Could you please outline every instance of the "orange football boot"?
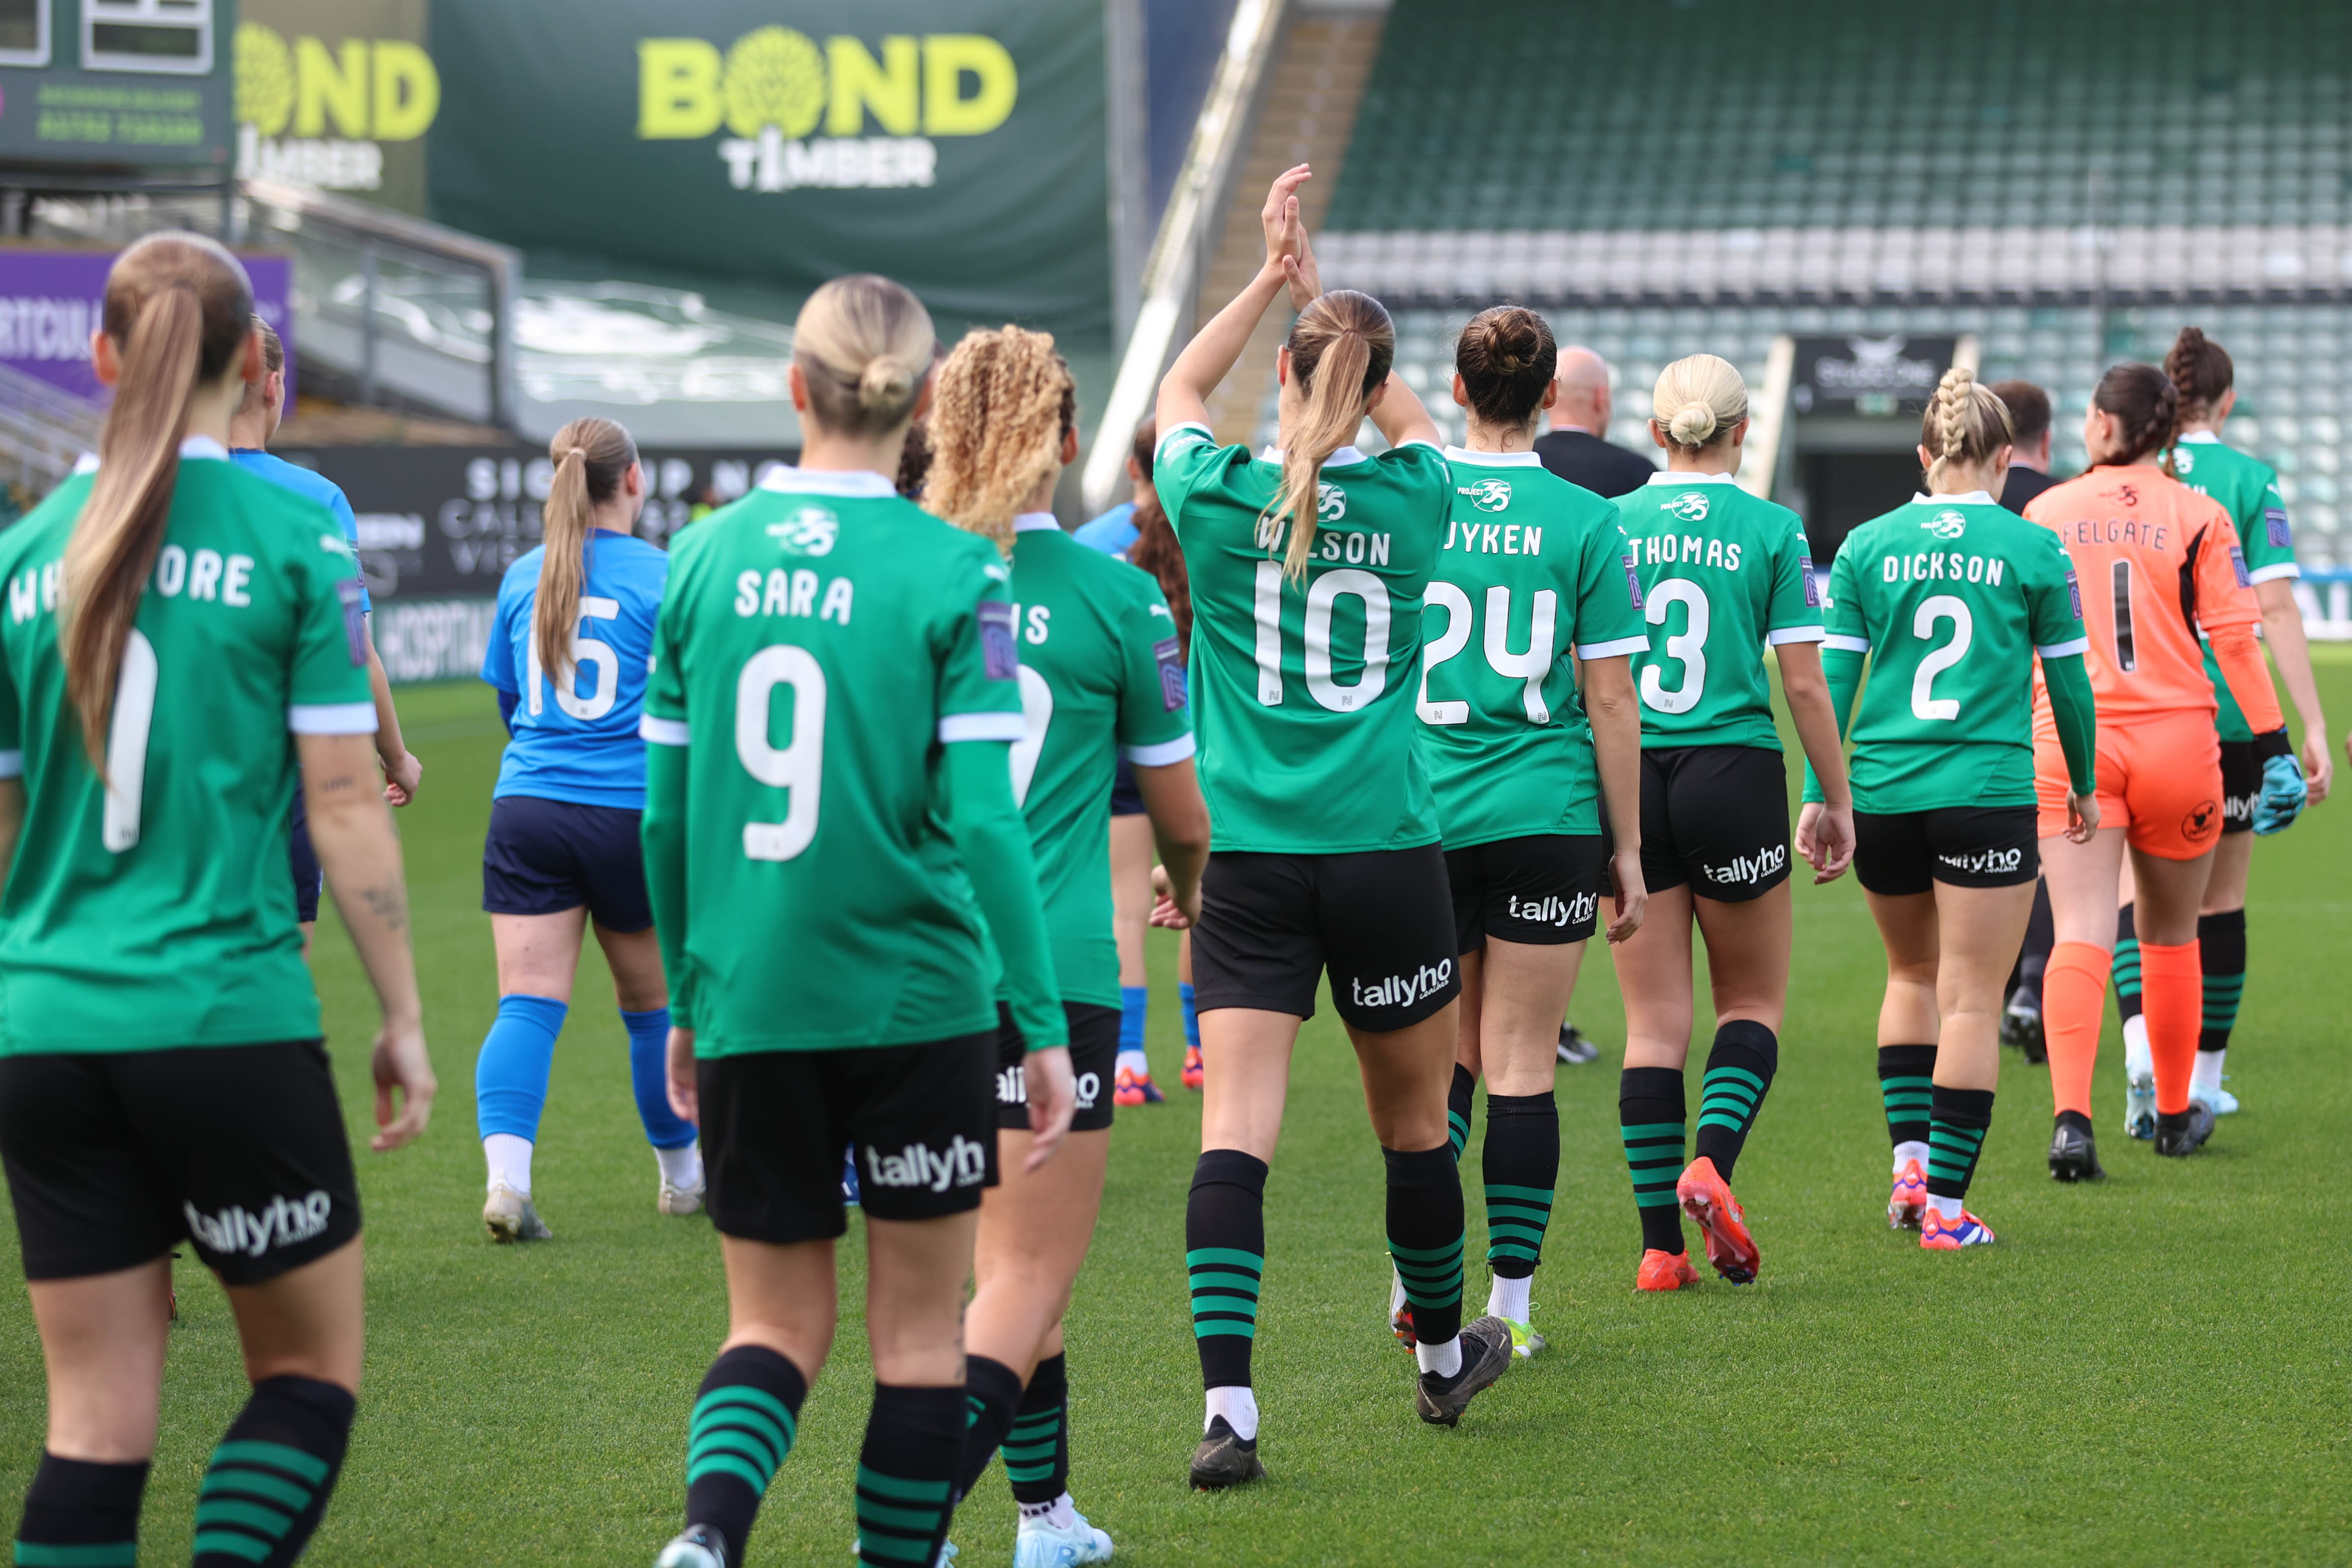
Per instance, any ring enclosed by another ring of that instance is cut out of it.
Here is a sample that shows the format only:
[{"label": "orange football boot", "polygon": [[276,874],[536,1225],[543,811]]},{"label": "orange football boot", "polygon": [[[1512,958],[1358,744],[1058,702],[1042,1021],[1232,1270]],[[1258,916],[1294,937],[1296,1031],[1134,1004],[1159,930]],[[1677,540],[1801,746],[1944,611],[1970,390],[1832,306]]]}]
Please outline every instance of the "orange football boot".
[{"label": "orange football boot", "polygon": [[1645,1249],[1637,1275],[1636,1289],[1647,1291],[1671,1291],[1698,1283],[1699,1277],[1685,1253],[1670,1254],[1658,1249]]},{"label": "orange football boot", "polygon": [[1924,1173],[1916,1159],[1908,1162],[1895,1176],[1886,1212],[1890,1228],[1920,1228],[1928,1205]]},{"label": "orange football boot", "polygon": [[1753,1282],[1760,1262],[1759,1251],[1746,1226],[1742,1210],[1709,1156],[1694,1161],[1678,1179],[1676,1194],[1684,1213],[1703,1229],[1708,1258],[1722,1279],[1736,1285]]},{"label": "orange football boot", "polygon": [[1200,1047],[1188,1046],[1181,1073],[1181,1081],[1187,1089],[1202,1090],[1204,1081],[1204,1067]]}]

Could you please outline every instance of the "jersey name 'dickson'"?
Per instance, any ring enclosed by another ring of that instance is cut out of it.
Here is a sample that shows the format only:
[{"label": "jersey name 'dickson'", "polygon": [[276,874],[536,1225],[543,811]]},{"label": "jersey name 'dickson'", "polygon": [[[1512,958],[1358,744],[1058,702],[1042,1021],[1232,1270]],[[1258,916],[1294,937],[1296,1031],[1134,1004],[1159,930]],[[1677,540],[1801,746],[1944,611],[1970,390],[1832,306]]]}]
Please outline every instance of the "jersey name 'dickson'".
[{"label": "jersey name 'dickson'", "polygon": [[[236,609],[251,605],[256,557],[202,547],[190,551],[178,544],[165,544],[158,552],[151,584],[163,598],[216,603]],[[10,579],[6,587],[10,624],[22,625],[39,614],[55,612],[62,577],[62,561],[52,561],[41,566],[26,568]],[[320,535],[321,549],[348,559],[350,547],[340,536]]]}]

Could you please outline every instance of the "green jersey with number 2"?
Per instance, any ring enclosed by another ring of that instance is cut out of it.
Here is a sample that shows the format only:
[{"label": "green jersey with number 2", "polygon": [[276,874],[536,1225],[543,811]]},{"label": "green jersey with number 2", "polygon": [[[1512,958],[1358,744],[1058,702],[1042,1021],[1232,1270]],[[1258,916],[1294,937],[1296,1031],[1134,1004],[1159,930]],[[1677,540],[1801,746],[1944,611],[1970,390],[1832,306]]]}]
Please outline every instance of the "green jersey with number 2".
[{"label": "green jersey with number 2", "polygon": [[[2299,578],[2291,526],[2275,469],[2221,442],[2214,433],[2200,431],[2182,437],[2171,452],[2178,478],[2225,507],[2236,525],[2251,584]],[[2248,742],[2254,737],[2208,645],[2204,651],[2205,668],[2218,700],[2217,727],[2223,740]]]},{"label": "green jersey with number 2", "polygon": [[77,475],[0,538],[0,774],[22,776],[27,805],[0,907],[0,1055],[130,1051],[308,1039],[320,1034],[320,1006],[303,955],[285,856],[299,734],[372,734],[375,729],[358,568],[339,525],[324,508],[235,466],[218,443],[196,437],[184,444],[161,547],[139,602],[117,681],[101,783],[85,752],[58,644],[60,561],[94,480]]},{"label": "green jersey with number 2", "polygon": [[942,522],[899,498],[880,474],[776,471],[757,489],[679,536],[658,621],[641,732],[650,743],[688,748],[685,816],[688,919],[682,974],[671,974],[700,1057],[923,1043],[994,1029],[994,972],[970,880],[940,812],[943,746],[964,742],[1019,742],[1024,734],[1008,569],[991,542]]},{"label": "green jersey with number 2", "polygon": [[1067,537],[1050,513],[1016,519],[1013,586],[1025,736],[1012,748],[1013,790],[1029,826],[1056,975],[1064,1001],[1117,1007],[1121,1001],[1112,915],[1108,829],[1108,802],[1118,755],[1144,766],[1168,766],[1193,755],[1184,668],[1172,616],[1151,576]]},{"label": "green jersey with number 2", "polygon": [[1853,744],[1852,786],[1856,808],[1874,813],[1912,812],[1949,807],[2030,805],[2035,801],[2032,724],[2034,658],[2079,656],[2088,648],[2072,564],[2054,531],[2002,509],[1987,491],[1921,498],[1853,530],[1839,551],[1832,573],[1825,648],[1869,655],[1868,678],[1848,731]]},{"label": "green jersey with number 2", "polygon": [[1282,539],[1263,519],[1281,483],[1279,454],[1217,445],[1206,426],[1184,424],[1163,434],[1155,461],[1154,482],[1185,552],[1195,611],[1192,658],[1201,779],[1217,850],[1322,854],[1410,847],[1438,842],[1438,822],[1411,713],[1421,671],[1423,595],[1444,536],[1451,480],[1441,451],[1419,441],[1371,457],[1344,446],[1321,468],[1316,539],[1303,585],[1285,580]]},{"label": "green jersey with number 2", "polygon": [[1591,732],[1570,656],[1586,659],[1639,654],[1649,647],[1648,629],[1634,597],[1630,547],[1611,501],[1549,474],[1534,452],[1496,453],[1448,448],[1454,495],[1446,537],[1427,594],[1423,680],[1417,711],[1444,842],[1449,849],[1529,835],[1599,833],[1598,794]]},{"label": "green jersey with number 2", "polygon": [[1617,500],[1652,633],[1649,651],[1634,658],[1645,749],[1730,745],[1780,750],[1761,650],[1768,645],[1820,640],[1823,635],[1820,596],[1801,522],[1792,510],[1749,495],[1729,476],[1661,471],[1644,487]]}]

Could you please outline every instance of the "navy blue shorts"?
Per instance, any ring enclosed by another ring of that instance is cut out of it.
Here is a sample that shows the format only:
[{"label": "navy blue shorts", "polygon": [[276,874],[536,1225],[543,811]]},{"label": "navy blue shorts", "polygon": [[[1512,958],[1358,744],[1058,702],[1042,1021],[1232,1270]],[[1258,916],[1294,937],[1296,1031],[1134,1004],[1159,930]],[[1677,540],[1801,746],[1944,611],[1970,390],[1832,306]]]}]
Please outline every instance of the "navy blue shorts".
[{"label": "navy blue shorts", "polygon": [[1118,762],[1110,799],[1110,814],[1114,816],[1141,815],[1147,810],[1138,788],[1132,765],[1123,755]]},{"label": "navy blue shorts", "polygon": [[508,795],[493,800],[484,853],[484,909],[491,913],[549,914],[586,907],[598,926],[622,933],[647,929],[653,922],[645,880],[637,810]]},{"label": "navy blue shorts", "polygon": [[299,782],[292,801],[289,839],[289,861],[299,921],[306,924],[317,921],[323,882],[323,871],[315,853],[308,828],[306,796]]}]

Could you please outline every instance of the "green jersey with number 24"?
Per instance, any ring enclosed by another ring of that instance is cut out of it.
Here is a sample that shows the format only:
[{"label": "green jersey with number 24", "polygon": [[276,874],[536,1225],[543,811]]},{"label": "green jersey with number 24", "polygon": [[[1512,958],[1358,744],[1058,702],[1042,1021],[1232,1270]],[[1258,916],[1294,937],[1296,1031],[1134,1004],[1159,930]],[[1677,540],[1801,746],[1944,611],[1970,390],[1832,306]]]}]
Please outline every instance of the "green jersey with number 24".
[{"label": "green jersey with number 24", "polygon": [[1217,850],[1323,854],[1411,847],[1438,842],[1438,822],[1411,713],[1421,670],[1423,596],[1444,532],[1451,481],[1442,452],[1419,441],[1371,457],[1344,446],[1321,468],[1316,536],[1304,585],[1285,580],[1282,537],[1262,517],[1280,487],[1280,454],[1217,446],[1206,426],[1184,424],[1161,436],[1153,479],[1185,553],[1196,616],[1191,658],[1201,778]]},{"label": "green jersey with number 24", "polygon": [[[2300,577],[2300,569],[2294,554],[2292,530],[2275,469],[2223,443],[2212,432],[2200,431],[2182,437],[2171,452],[2178,478],[2221,504],[2235,522],[2251,584]],[[2206,671],[2218,700],[2217,727],[2223,740],[2248,742],[2254,737],[2208,645],[2204,651]]]},{"label": "green jersey with number 24", "polygon": [[1825,648],[1869,655],[1868,678],[1848,731],[1853,744],[1852,784],[1856,808],[1878,814],[1951,807],[2032,805],[2035,800],[2032,740],[2033,659],[2083,655],[2087,647],[2072,564],[2054,531],[2002,509],[1988,492],[1926,497],[1855,528],[1843,542],[1833,566]]},{"label": "green jersey with number 24", "polygon": [[943,746],[964,742],[1019,742],[1024,734],[1008,569],[991,542],[942,522],[899,498],[880,474],[785,471],[679,536],[658,621],[641,733],[651,743],[688,749],[685,819],[688,915],[677,1008],[701,1057],[933,1042],[995,1028],[994,976],[970,879],[939,810]]},{"label": "green jersey with number 24", "polygon": [[1792,510],[1748,494],[1730,475],[1662,472],[1616,503],[1632,549],[1652,638],[1648,653],[1634,657],[1645,749],[1727,745],[1780,750],[1762,657],[1765,646],[1822,639],[1822,617],[1802,522]]},{"label": "green jersey with number 24", "polygon": [[1445,846],[1452,848],[1538,834],[1597,834],[1600,829],[1591,736],[1570,661],[1637,654],[1649,647],[1648,629],[1634,596],[1630,547],[1611,501],[1549,474],[1534,452],[1481,452],[1454,447],[1445,453],[1454,483],[1447,535],[1427,593],[1423,679],[1417,711]]},{"label": "green jersey with number 24", "polygon": [[103,784],[89,764],[68,693],[58,634],[61,557],[94,480],[78,475],[0,537],[0,774],[22,776],[27,805],[0,907],[0,1055],[115,1052],[306,1039],[320,1034],[320,1006],[303,957],[286,860],[289,805],[298,777],[294,734],[372,734],[375,729],[358,568],[338,523],[323,507],[235,466],[218,443],[196,437],[184,444],[161,547],[136,610],[112,705]]}]

